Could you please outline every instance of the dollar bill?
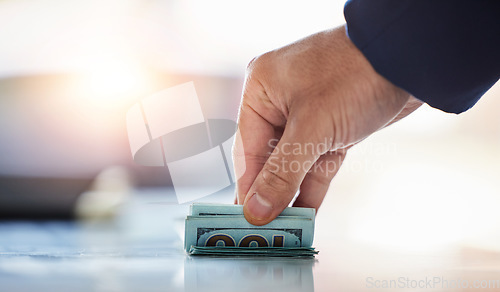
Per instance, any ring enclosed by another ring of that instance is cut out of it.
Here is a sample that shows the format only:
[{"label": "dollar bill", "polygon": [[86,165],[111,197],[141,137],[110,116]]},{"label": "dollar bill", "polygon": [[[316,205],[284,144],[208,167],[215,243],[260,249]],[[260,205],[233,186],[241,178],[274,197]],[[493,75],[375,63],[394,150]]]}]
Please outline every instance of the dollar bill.
[{"label": "dollar bill", "polygon": [[297,248],[285,247],[281,248],[277,247],[244,247],[246,248],[238,247],[227,247],[223,248],[213,247],[203,247],[191,246],[189,253],[191,255],[210,255],[219,256],[238,257],[249,256],[254,257],[261,256],[284,257],[311,257],[315,256],[318,252],[314,248],[310,247],[301,247]]},{"label": "dollar bill", "polygon": [[[220,204],[200,203],[193,203],[190,207],[190,216],[206,216],[229,215],[243,215],[243,206],[241,205]],[[309,218],[314,221],[315,213],[315,209],[311,208],[306,208],[288,207],[278,216],[282,217],[287,216],[298,216],[305,217]]]},{"label": "dollar bill", "polygon": [[242,206],[234,205],[206,204],[193,204],[190,209],[190,213],[187,217],[185,223],[185,250],[192,255],[257,256],[312,256],[317,253],[312,246],[314,231],[314,222],[315,210],[308,208],[286,208],[275,220],[263,226],[256,226],[248,223],[243,215]]}]

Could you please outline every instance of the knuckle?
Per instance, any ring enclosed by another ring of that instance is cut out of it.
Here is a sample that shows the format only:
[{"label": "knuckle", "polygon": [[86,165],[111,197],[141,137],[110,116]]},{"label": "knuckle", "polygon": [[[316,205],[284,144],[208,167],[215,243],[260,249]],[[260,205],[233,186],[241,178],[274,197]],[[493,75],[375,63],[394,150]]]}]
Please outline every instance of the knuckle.
[{"label": "knuckle", "polygon": [[293,192],[294,188],[294,180],[290,175],[285,172],[275,171],[268,167],[264,167],[262,171],[262,177],[263,181],[266,185],[272,191],[279,193],[288,193]]},{"label": "knuckle", "polygon": [[247,72],[251,72],[261,68],[261,67],[268,62],[271,54],[271,52],[266,52],[268,53],[265,53],[255,57],[248,63],[247,68]]},{"label": "knuckle", "polygon": [[252,58],[249,63],[248,63],[246,68],[247,70],[248,71],[252,69],[255,63],[258,58],[258,56],[257,56],[253,58]]},{"label": "knuckle", "polygon": [[311,180],[319,185],[324,186],[329,186],[333,178],[329,176],[333,176],[334,171],[331,171],[332,175],[328,175],[331,173],[321,174],[316,173],[311,175],[310,178]]}]

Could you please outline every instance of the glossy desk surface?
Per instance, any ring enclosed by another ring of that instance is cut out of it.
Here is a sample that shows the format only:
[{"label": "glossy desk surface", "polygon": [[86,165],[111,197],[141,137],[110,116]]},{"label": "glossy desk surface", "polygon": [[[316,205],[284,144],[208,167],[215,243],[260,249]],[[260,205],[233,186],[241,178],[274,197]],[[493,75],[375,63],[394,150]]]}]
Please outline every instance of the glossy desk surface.
[{"label": "glossy desk surface", "polygon": [[[332,234],[328,221],[319,216],[316,225],[315,247],[321,252],[315,259],[245,258],[199,258],[187,256],[183,249],[183,227],[187,206],[166,201],[150,195],[131,197],[114,220],[106,223],[58,222],[0,222],[0,291],[242,291],[462,291],[471,291],[462,289],[464,283],[483,285],[489,280],[489,288],[483,288],[478,291],[500,291],[500,286],[493,287],[495,280],[500,280],[500,254],[492,252],[450,246],[436,250],[412,252],[353,242]],[[391,289],[383,288],[384,284],[393,285]]]}]

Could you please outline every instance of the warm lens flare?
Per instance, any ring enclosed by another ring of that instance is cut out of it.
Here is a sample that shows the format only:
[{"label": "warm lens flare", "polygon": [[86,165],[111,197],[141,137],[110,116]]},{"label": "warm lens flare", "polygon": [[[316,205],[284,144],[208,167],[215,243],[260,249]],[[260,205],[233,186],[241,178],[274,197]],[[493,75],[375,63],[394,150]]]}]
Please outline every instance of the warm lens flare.
[{"label": "warm lens flare", "polygon": [[152,84],[150,72],[139,66],[124,62],[108,62],[93,66],[84,72],[76,85],[79,93],[79,97],[84,98],[94,106],[103,107],[114,107],[127,104],[135,99],[140,97],[151,89]]}]

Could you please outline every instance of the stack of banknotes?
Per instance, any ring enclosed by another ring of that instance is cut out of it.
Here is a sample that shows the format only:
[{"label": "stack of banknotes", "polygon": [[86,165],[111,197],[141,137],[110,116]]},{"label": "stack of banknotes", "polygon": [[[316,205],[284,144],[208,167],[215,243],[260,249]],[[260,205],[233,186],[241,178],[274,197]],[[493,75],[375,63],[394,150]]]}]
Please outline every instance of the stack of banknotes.
[{"label": "stack of banknotes", "polygon": [[262,226],[256,226],[248,223],[243,214],[243,209],[241,205],[206,204],[197,203],[190,206],[190,212],[185,221],[185,249],[191,255],[234,256],[263,256],[286,257],[312,257],[318,253],[312,246],[314,231],[314,222],[315,210],[311,208],[298,208],[292,207],[286,208],[274,221]]}]

